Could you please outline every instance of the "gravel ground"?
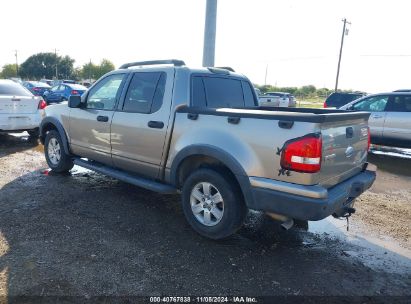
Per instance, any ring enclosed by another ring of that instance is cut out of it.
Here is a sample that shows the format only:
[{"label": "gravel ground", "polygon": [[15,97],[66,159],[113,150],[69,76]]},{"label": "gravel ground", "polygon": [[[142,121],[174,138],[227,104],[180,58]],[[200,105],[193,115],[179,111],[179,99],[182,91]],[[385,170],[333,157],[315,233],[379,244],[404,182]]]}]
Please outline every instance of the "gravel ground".
[{"label": "gravel ground", "polygon": [[[398,163],[400,175],[395,175],[389,160],[372,156],[371,161],[382,164],[375,186],[359,200],[357,212],[352,218],[350,234],[343,234],[344,224],[338,233],[343,236],[335,238],[331,230],[308,231],[298,227],[283,232],[277,224],[260,214],[251,213],[244,228],[228,240],[217,242],[204,239],[193,232],[184,219],[178,196],[159,195],[92,172],[75,170],[67,176],[48,174],[41,146],[23,136],[0,135],[0,296],[12,297],[17,295],[92,296],[110,295],[119,296],[142,295],[237,295],[260,296],[264,295],[345,296],[403,296],[402,301],[409,301],[411,294],[410,200],[411,179],[404,168],[410,165],[409,161]],[[325,220],[315,224],[333,226],[333,221]],[[383,243],[374,242],[367,236],[375,236]],[[359,244],[350,240],[355,237],[362,240]],[[388,237],[391,245],[384,243]],[[389,302],[394,298],[384,298]]]}]

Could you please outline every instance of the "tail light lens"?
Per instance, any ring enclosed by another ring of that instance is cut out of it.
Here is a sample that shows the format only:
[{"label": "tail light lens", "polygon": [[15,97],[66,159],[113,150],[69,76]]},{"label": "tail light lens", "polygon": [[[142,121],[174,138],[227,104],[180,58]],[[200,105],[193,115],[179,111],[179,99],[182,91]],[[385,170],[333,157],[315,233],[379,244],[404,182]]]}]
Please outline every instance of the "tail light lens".
[{"label": "tail light lens", "polygon": [[323,106],[323,108],[327,108],[327,104],[326,101],[324,101]]},{"label": "tail light lens", "polygon": [[76,90],[72,90],[71,93],[71,95],[79,95],[79,92]]},{"label": "tail light lens", "polygon": [[367,151],[370,151],[371,142],[371,138],[370,129],[371,128],[367,127],[368,129],[368,140],[367,147]]},{"label": "tail light lens", "polygon": [[287,170],[308,173],[314,173],[320,171],[321,167],[322,149],[322,140],[321,135],[317,134],[311,134],[306,136],[286,142],[282,151],[281,160],[281,167]]},{"label": "tail light lens", "polygon": [[38,105],[38,109],[42,109],[41,110],[45,108],[46,108],[47,104],[43,99],[41,99]]}]

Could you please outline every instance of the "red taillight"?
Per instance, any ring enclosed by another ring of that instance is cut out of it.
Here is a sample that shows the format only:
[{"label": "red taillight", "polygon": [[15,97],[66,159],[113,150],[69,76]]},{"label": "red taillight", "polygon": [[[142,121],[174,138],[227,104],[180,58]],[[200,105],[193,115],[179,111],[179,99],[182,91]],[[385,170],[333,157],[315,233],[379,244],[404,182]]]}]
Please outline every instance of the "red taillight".
[{"label": "red taillight", "polygon": [[312,134],[296,139],[287,142],[284,147],[282,151],[281,160],[281,167],[286,170],[309,173],[314,173],[320,171],[321,167],[322,149],[322,139],[320,135],[316,134]]},{"label": "red taillight", "polygon": [[76,90],[72,90],[71,93],[71,95],[79,95],[79,92]]},{"label": "red taillight", "polygon": [[327,108],[327,104],[326,101],[324,101],[323,106],[323,108]]},{"label": "red taillight", "polygon": [[367,147],[367,151],[370,151],[371,142],[371,138],[370,129],[371,128],[367,127],[368,131],[368,140]]},{"label": "red taillight", "polygon": [[46,108],[47,104],[43,99],[41,99],[38,105],[38,109],[42,109],[41,110],[45,108]]}]

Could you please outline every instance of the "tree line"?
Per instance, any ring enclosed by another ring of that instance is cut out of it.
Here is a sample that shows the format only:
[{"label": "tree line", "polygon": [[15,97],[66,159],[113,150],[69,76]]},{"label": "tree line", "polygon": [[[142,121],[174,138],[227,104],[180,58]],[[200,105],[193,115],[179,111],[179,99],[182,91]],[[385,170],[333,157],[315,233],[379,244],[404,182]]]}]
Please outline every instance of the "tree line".
[{"label": "tree line", "polygon": [[80,67],[74,67],[75,60],[69,56],[60,56],[50,52],[45,53],[38,53],[31,56],[25,60],[22,64],[18,66],[15,64],[4,64],[0,73],[0,78],[4,78],[19,77],[24,79],[39,80],[43,78],[50,79],[55,79],[57,74],[57,79],[71,79],[75,80],[88,79],[96,80],[106,73],[116,69],[113,63],[107,59],[103,59],[98,65],[91,62],[87,63]]},{"label": "tree line", "polygon": [[[255,87],[259,89],[262,93],[271,92],[286,92],[291,94],[297,97],[310,98],[314,98],[319,97],[324,98],[331,94],[335,90],[326,88],[317,88],[313,85],[308,85],[300,87],[280,87],[269,85],[255,85]],[[338,90],[338,92],[354,92],[351,90]]]}]

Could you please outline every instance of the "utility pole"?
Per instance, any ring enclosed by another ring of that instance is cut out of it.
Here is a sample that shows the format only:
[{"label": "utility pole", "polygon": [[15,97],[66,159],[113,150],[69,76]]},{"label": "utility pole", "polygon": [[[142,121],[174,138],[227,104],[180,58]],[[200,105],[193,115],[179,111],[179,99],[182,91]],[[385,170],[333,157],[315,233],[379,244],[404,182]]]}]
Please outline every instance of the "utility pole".
[{"label": "utility pole", "polygon": [[55,56],[56,60],[55,69],[56,76],[55,74],[56,80],[58,80],[58,61],[57,54],[57,50],[55,47]]},{"label": "utility pole", "polygon": [[16,77],[18,77],[19,73],[18,58],[18,52],[19,51],[15,50],[16,64]]},{"label": "utility pole", "polygon": [[264,84],[267,85],[267,80],[268,68],[268,64],[266,65],[265,74],[265,80]]},{"label": "utility pole", "polygon": [[89,70],[88,68],[89,72],[88,70],[89,78],[89,82],[91,85],[91,67],[92,61],[91,63],[91,59],[90,57],[89,66]]},{"label": "utility pole", "polygon": [[339,75],[341,59],[342,55],[342,52],[344,40],[344,36],[347,35],[348,35],[348,31],[346,29],[346,24],[350,24],[352,23],[348,22],[346,18],[345,18],[342,20],[344,24],[343,25],[343,29],[342,33],[340,49],[339,56],[337,71],[336,81],[335,86],[335,92],[337,92],[338,86]]},{"label": "utility pole", "polygon": [[216,30],[217,8],[217,0],[207,0],[206,7],[206,11],[205,26],[204,35],[203,58],[203,67],[213,67],[215,60],[215,50]]}]

